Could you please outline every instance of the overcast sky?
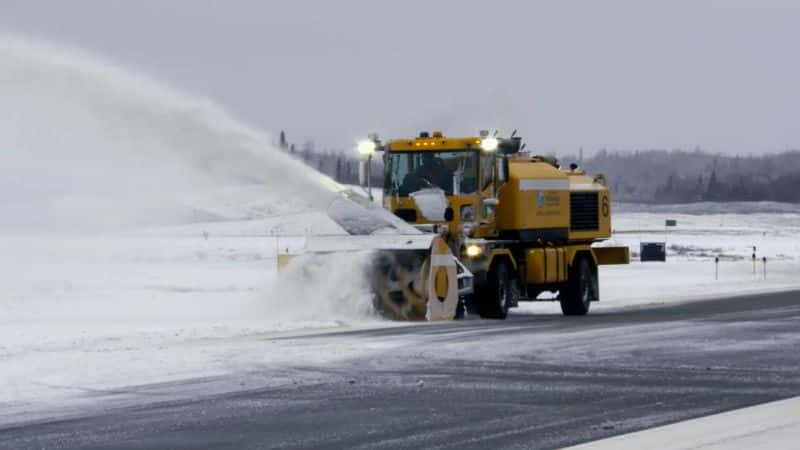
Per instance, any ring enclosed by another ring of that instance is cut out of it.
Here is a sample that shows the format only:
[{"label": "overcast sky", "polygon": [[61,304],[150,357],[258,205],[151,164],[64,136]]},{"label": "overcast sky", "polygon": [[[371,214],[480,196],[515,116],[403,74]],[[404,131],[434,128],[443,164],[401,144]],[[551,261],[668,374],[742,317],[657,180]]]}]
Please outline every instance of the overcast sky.
[{"label": "overcast sky", "polygon": [[232,1],[168,0],[160,1],[0,0],[0,32],[24,35],[83,48],[127,68],[158,78],[184,91],[211,98],[248,123],[273,132],[285,129],[292,140],[314,139],[319,147],[349,148],[358,137],[372,131],[388,137],[407,136],[424,129],[439,129],[448,134],[471,134],[482,128],[519,129],[531,147],[562,153],[604,148],[700,148],[729,153],[760,153],[800,147],[800,1],[482,1]]}]

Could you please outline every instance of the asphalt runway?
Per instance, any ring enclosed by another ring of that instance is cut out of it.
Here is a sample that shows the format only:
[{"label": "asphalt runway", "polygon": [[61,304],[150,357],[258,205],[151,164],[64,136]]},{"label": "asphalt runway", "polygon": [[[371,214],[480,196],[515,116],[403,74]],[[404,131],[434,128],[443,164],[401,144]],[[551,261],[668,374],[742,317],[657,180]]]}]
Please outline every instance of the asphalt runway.
[{"label": "asphalt runway", "polygon": [[[694,302],[678,305],[593,313],[583,318],[515,314],[506,321],[470,321],[345,331],[281,338],[306,347],[341,342],[356,346],[362,343],[385,343],[391,350],[377,357],[373,354],[332,365],[299,364],[281,370],[280,375],[291,381],[275,386],[204,395],[203,380],[190,380],[159,388],[185,392],[165,401],[146,396],[126,407],[104,407],[67,418],[23,422],[0,428],[0,449],[168,448],[172,449],[345,448],[556,448],[747,406],[800,395],[800,291]],[[269,377],[271,368],[265,368],[258,376]]]}]

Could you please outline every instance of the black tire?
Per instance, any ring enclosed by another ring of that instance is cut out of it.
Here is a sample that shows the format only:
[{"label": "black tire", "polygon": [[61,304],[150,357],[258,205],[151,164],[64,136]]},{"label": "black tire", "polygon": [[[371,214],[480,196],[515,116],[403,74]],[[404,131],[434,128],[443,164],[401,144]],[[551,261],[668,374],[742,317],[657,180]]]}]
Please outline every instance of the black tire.
[{"label": "black tire", "polygon": [[494,267],[490,273],[488,286],[480,291],[479,305],[480,307],[480,316],[483,318],[498,319],[506,319],[512,300],[513,292],[507,263],[501,259]]},{"label": "black tire", "polygon": [[480,298],[480,294],[481,290],[476,288],[474,292],[463,297],[462,300],[464,308],[468,317],[478,317],[480,314],[480,307],[478,303]]},{"label": "black tire", "polygon": [[464,297],[460,296],[459,295],[458,301],[455,312],[454,319],[455,320],[462,320],[466,318],[466,312],[465,301]]},{"label": "black tire", "polygon": [[590,259],[582,256],[570,272],[566,287],[562,292],[560,296],[560,302],[563,315],[568,316],[581,316],[585,315],[589,312],[591,301],[596,300],[598,292],[596,270]]}]

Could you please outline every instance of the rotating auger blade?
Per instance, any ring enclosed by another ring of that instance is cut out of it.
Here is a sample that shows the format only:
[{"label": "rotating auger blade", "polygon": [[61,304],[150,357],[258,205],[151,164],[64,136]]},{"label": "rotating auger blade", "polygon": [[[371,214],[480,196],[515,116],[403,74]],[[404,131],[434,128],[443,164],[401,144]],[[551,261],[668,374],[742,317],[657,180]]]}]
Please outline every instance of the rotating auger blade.
[{"label": "rotating auger blade", "polygon": [[435,236],[429,248],[420,250],[392,249],[383,249],[376,252],[370,275],[371,284],[375,297],[375,307],[385,317],[397,320],[449,320],[454,318],[459,299],[458,275],[456,261],[442,237]]}]

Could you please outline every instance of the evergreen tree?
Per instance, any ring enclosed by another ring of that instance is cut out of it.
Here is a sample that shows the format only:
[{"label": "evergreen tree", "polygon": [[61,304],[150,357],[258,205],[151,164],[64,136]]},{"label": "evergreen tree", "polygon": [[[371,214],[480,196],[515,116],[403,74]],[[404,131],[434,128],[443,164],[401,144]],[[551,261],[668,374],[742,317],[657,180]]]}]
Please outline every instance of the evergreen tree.
[{"label": "evergreen tree", "polygon": [[340,155],[336,158],[335,175],[335,180],[341,182],[343,182],[343,173],[342,160],[342,156]]},{"label": "evergreen tree", "polygon": [[[716,170],[712,170],[709,180],[704,199],[710,201],[721,201],[723,198],[723,186],[719,183],[717,179]],[[716,166],[716,162],[714,165]]]},{"label": "evergreen tree", "polygon": [[279,148],[282,150],[286,151],[288,148],[288,141],[287,143],[285,132],[281,129],[279,140]]},{"label": "evergreen tree", "polygon": [[314,157],[314,144],[312,140],[307,140],[304,144],[301,153],[301,157],[303,161],[310,165],[313,161]]}]

